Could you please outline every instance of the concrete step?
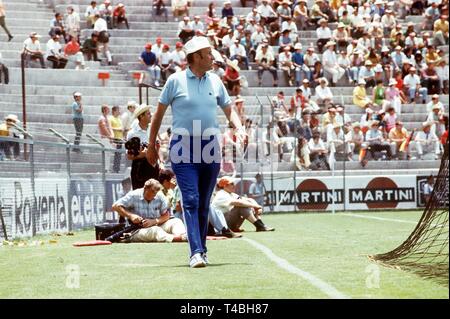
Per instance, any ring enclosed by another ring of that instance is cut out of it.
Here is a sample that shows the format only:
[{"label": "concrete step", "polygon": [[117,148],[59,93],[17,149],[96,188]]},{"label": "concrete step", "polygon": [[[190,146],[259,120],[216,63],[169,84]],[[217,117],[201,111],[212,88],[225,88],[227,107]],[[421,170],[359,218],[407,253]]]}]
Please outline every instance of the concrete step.
[{"label": "concrete step", "polygon": [[[27,103],[27,113],[29,117],[35,112],[35,116],[41,117],[46,116],[56,116],[66,114],[71,114],[71,110],[70,105],[64,104],[52,104],[54,105],[43,104]],[[428,115],[426,111],[425,105],[406,105],[400,117],[405,122],[416,122],[421,120],[424,121]],[[0,101],[0,113],[13,113],[22,106],[20,102],[8,102]],[[246,102],[244,107],[246,116],[259,116],[261,112],[260,104],[250,104],[250,101]],[[364,112],[357,106],[352,105],[346,107],[346,113],[355,121],[359,121]],[[84,104],[83,107],[85,116],[94,116],[98,117],[100,114],[100,106]],[[271,113],[271,108],[269,104],[265,104],[263,107],[263,115],[269,117]],[[123,101],[120,105],[123,112],[126,108],[126,101],[124,98]],[[168,108],[166,112],[166,117],[171,117],[171,108]],[[152,103],[152,111],[154,111],[156,103]],[[33,100],[33,96],[28,96],[29,100]],[[223,116],[219,111],[218,116]],[[445,107],[448,112],[448,105]]]},{"label": "concrete step", "polygon": [[[27,68],[25,74],[27,82],[39,85],[70,86],[79,86],[83,85],[90,86],[102,86],[102,82],[98,78],[99,71],[87,70],[59,69],[55,69]],[[129,80],[126,80],[126,76],[116,73],[111,76],[111,80],[106,80],[106,86],[118,86],[127,87],[131,85]],[[21,84],[21,72],[19,68],[10,68],[10,84]],[[64,82],[60,80],[64,78]]]},{"label": "concrete step", "polygon": [[[75,4],[79,6],[88,6],[91,0],[75,0],[77,1],[69,0],[44,0],[45,3],[57,6],[63,4],[69,5],[71,4]],[[130,6],[135,6],[150,7],[148,0],[124,0],[120,1],[128,8]],[[191,3],[193,7],[207,7],[211,0],[195,0]],[[231,0],[231,2],[233,9],[237,7],[241,7],[240,0]],[[170,10],[171,4],[171,0],[164,1],[166,5]],[[216,3],[216,10],[221,9],[220,0],[219,3]],[[247,7],[251,6],[253,2],[249,1]],[[20,2],[24,2],[26,0],[19,0]],[[14,0],[7,0],[12,1]]]},{"label": "concrete step", "polygon": [[[88,105],[99,105],[103,103],[123,105],[127,100],[138,100],[138,87],[103,87],[97,86],[93,87],[63,86],[54,86],[56,87],[46,86],[42,87],[29,85],[27,88],[27,99],[29,103],[38,104],[57,104],[64,105],[72,102],[72,93],[78,90],[84,94],[83,99],[84,103]],[[259,106],[258,100],[254,97],[257,95],[263,105],[268,105],[271,98],[277,94],[280,90],[285,92],[286,102],[289,103],[289,99],[294,92],[295,88],[251,88],[251,93],[256,95],[243,95],[246,100],[245,105],[252,105]],[[0,86],[0,93],[2,96],[2,101],[16,103],[21,100],[21,84],[15,85],[4,85]],[[362,113],[362,109],[352,104],[352,96],[348,95],[343,95],[336,98],[336,103],[341,103],[341,97],[347,107],[347,112],[354,113]],[[403,108],[403,113],[418,112],[423,113],[426,107],[421,104],[414,105],[406,104],[402,106]],[[160,91],[153,90],[149,90],[149,104],[153,105],[157,104]],[[448,111],[448,103],[449,99],[448,95],[441,95],[440,100],[445,104]],[[143,95],[145,100],[145,89]]]}]

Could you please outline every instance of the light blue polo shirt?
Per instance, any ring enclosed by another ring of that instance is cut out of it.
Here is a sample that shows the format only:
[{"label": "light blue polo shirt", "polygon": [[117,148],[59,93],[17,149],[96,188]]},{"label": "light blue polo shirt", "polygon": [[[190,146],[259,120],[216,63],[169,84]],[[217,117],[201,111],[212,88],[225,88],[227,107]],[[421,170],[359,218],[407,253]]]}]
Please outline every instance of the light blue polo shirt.
[{"label": "light blue polo shirt", "polygon": [[[165,105],[171,105],[172,109],[173,125],[172,123],[173,134],[179,135],[202,136],[206,129],[216,129],[218,132],[217,113],[217,106],[224,108],[231,104],[231,100],[225,87],[221,80],[216,74],[208,72],[201,78],[196,77],[188,67],[186,70],[172,74],[168,79],[159,98],[159,102]],[[205,133],[205,135],[215,135],[209,134]]]}]

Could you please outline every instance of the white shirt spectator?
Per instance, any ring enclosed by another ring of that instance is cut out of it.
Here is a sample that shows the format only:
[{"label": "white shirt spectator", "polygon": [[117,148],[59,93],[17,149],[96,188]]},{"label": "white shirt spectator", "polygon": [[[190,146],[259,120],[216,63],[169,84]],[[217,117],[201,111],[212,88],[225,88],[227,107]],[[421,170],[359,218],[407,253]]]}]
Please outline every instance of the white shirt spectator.
[{"label": "white shirt spectator", "polygon": [[319,99],[323,100],[328,99],[332,99],[333,97],[333,95],[329,87],[328,86],[324,87],[323,87],[320,85],[318,85],[315,90],[315,94],[316,100]]},{"label": "white shirt spectator", "polygon": [[420,77],[416,74],[410,75],[412,74],[407,74],[404,79],[403,82],[405,87],[416,88],[417,85],[420,84]]},{"label": "white shirt spectator", "polygon": [[445,110],[444,107],[443,103],[439,101],[437,103],[433,103],[433,101],[429,101],[431,102],[427,103],[426,108],[427,113],[433,112],[432,111],[433,107],[436,105],[437,105],[441,108],[441,112],[444,113]]},{"label": "white shirt spectator", "polygon": [[236,47],[236,45],[234,42],[233,44],[230,48],[230,57],[232,57],[236,55],[245,57],[246,56],[246,52],[244,46],[242,44],[238,43]]},{"label": "white shirt spectator", "polygon": [[266,35],[262,32],[255,32],[251,35],[251,39],[255,47],[257,47],[263,40],[267,39]]},{"label": "white shirt spectator", "polygon": [[171,2],[172,6],[172,10],[174,10],[175,8],[184,7],[182,6],[187,6],[188,2],[187,0],[172,0]]},{"label": "white shirt spectator", "polygon": [[195,19],[192,23],[192,30],[195,31],[199,30],[203,32],[205,28],[204,29],[204,25],[203,22],[199,21],[195,21]]},{"label": "white shirt spectator", "polygon": [[159,57],[160,64],[165,65],[169,65],[172,58],[172,54],[168,51],[166,52],[161,52],[161,53]]},{"label": "white shirt spectator", "polygon": [[99,18],[95,21],[94,26],[94,31],[100,32],[109,30],[108,29],[107,26],[107,22],[103,18]]},{"label": "white shirt spectator", "polygon": [[284,62],[291,62],[292,60],[292,53],[288,51],[286,55],[286,51],[284,52],[279,54],[278,59],[279,63],[279,67],[283,66]]},{"label": "white shirt spectator", "polygon": [[99,13],[99,8],[97,7],[93,7],[89,5],[86,9],[85,13],[85,17],[94,16],[95,14]]},{"label": "white shirt spectator", "polygon": [[233,38],[229,35],[231,34],[229,34],[225,35],[222,39],[222,47],[229,48],[233,45]]},{"label": "white shirt spectator", "polygon": [[256,61],[260,61],[264,58],[266,58],[267,62],[273,61],[274,60],[274,56],[268,49],[265,54],[261,51],[257,52],[255,59]]},{"label": "white shirt spectator", "polygon": [[160,54],[161,56],[163,44],[159,45],[155,44],[153,46],[152,44],[151,52],[153,52],[159,60]]},{"label": "white shirt spectator", "polygon": [[309,67],[313,67],[316,62],[320,60],[317,54],[315,53],[311,53],[313,54],[305,54],[304,57],[304,63]]},{"label": "white shirt spectator", "polygon": [[233,207],[234,206],[230,204],[235,200],[238,199],[238,195],[234,193],[229,193],[226,191],[222,189],[217,192],[212,201],[211,205],[214,209],[219,211],[223,214],[225,214],[229,212]]},{"label": "white shirt spectator", "polygon": [[178,33],[179,33],[184,30],[193,30],[192,23],[193,22],[186,22],[183,20],[178,23]]},{"label": "white shirt spectator", "polygon": [[341,6],[338,10],[338,16],[340,17],[342,16],[344,11],[346,11],[348,12],[348,16],[354,15],[353,14],[354,10],[353,6],[347,5],[341,5]]},{"label": "white shirt spectator", "polygon": [[381,23],[384,28],[394,28],[396,24],[397,24],[396,19],[394,15],[386,14],[381,18]]},{"label": "white shirt spectator", "polygon": [[33,42],[31,39],[32,38],[27,38],[24,42],[24,47],[26,50],[33,51],[40,51],[41,49],[40,42],[37,40]]},{"label": "white shirt spectator", "polygon": [[332,33],[329,27],[319,27],[316,31],[317,38],[320,39],[330,39],[332,37]]},{"label": "white shirt spectator", "polygon": [[317,150],[326,150],[327,148],[325,144],[322,139],[319,139],[316,145],[313,138],[311,138],[308,143],[308,146],[311,152]]},{"label": "white shirt spectator", "polygon": [[263,5],[265,4],[262,4],[257,7],[257,11],[260,15],[262,17],[274,17],[277,15],[270,4]]},{"label": "white shirt spectator", "polygon": [[57,57],[61,55],[61,51],[62,47],[59,41],[54,41],[52,38],[47,42],[46,47],[46,51],[45,58],[49,57],[50,56],[57,56]]},{"label": "white shirt spectator", "polygon": [[336,66],[338,64],[337,59],[336,53],[327,49],[323,54],[322,57],[322,63],[324,67],[332,68]]},{"label": "white shirt spectator", "polygon": [[306,88],[303,84],[301,87],[300,85],[300,89],[302,90],[304,96],[308,99],[310,99],[312,95],[312,92],[310,87]]}]

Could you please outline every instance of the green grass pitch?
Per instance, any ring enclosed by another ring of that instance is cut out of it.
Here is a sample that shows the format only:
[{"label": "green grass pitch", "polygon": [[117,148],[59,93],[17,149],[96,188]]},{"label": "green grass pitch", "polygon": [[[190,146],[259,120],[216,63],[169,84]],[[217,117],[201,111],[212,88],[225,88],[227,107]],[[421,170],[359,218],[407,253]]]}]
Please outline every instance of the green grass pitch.
[{"label": "green grass pitch", "polygon": [[[72,244],[77,241],[95,239],[94,230],[76,232],[74,236],[45,236],[36,238],[47,242],[40,246],[0,246],[0,298],[159,298],[164,299],[183,298],[330,298],[327,294],[305,279],[280,267],[266,255],[244,239],[235,239],[208,241],[210,267],[199,269],[188,268],[188,248],[186,243],[118,244],[103,246],[74,248]],[[246,221],[244,236],[266,247],[293,266],[316,277],[350,298],[449,298],[449,287],[404,271],[376,265],[368,260],[366,255],[387,252],[403,242],[411,232],[422,213],[418,211],[398,211],[394,212],[360,212],[356,214],[370,218],[360,218],[339,213],[333,215],[321,213],[295,214],[273,214],[263,217],[266,223],[277,228],[275,232],[256,233],[253,226]],[[56,239],[57,243],[47,243],[51,239]],[[384,219],[370,219],[377,216]]]}]

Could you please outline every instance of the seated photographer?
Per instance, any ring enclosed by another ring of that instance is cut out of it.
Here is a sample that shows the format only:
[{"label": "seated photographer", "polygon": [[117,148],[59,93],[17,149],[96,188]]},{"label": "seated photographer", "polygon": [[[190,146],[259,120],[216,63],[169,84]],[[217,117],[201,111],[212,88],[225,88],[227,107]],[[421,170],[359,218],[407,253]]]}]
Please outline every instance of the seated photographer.
[{"label": "seated photographer", "polygon": [[155,166],[149,164],[146,158],[147,145],[149,133],[148,132],[149,124],[151,119],[150,106],[143,104],[135,111],[135,116],[138,121],[131,128],[127,136],[127,141],[124,146],[127,150],[127,156],[128,160],[132,160],[131,177],[133,189],[142,188],[147,180],[151,178],[157,179],[159,174],[159,167],[157,163]]},{"label": "seated photographer", "polygon": [[261,206],[253,199],[241,197],[238,194],[234,193],[235,188],[234,179],[225,175],[218,182],[217,186],[220,190],[216,194],[211,204],[212,209],[222,212],[225,217],[226,222],[229,228],[234,232],[241,232],[240,227],[245,220],[247,220],[254,224],[256,231],[274,231],[275,229],[266,225],[262,222],[261,217],[263,211]]},{"label": "seated photographer", "polygon": [[140,228],[131,232],[128,237],[122,239],[122,242],[130,243],[141,242],[179,242],[186,241],[186,229],[182,221],[171,214],[166,200],[163,194],[159,192],[163,186],[155,179],[149,179],[145,183],[143,188],[137,189],[130,192],[115,202],[111,209],[116,212],[122,217],[127,218],[130,224],[138,225]]}]

